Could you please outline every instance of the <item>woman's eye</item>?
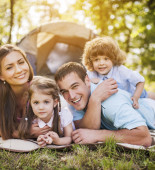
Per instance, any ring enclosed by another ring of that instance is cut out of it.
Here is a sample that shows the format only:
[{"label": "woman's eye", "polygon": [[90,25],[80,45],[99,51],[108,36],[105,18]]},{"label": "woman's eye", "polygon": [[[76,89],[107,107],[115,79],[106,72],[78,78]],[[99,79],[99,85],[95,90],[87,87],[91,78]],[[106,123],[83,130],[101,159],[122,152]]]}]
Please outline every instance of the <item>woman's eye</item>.
[{"label": "woman's eye", "polygon": [[25,62],[24,61],[20,61],[19,64],[24,64]]}]

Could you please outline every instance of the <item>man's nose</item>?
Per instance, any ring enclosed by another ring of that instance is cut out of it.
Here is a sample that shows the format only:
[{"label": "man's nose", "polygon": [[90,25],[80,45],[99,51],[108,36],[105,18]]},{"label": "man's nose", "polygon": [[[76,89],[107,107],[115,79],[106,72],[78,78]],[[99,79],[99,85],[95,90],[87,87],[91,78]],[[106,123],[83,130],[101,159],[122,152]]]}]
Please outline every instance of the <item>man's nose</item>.
[{"label": "man's nose", "polygon": [[75,96],[75,92],[73,90],[69,90],[69,95],[72,100]]}]

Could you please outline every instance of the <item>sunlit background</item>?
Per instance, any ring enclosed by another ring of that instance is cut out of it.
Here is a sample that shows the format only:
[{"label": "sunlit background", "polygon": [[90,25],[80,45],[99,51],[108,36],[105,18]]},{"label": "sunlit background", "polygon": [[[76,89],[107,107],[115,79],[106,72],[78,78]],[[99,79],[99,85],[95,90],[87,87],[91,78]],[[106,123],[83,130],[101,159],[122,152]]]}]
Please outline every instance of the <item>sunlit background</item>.
[{"label": "sunlit background", "polygon": [[43,24],[51,22],[60,21],[68,21],[80,24],[92,30],[96,34],[100,36],[108,35],[112,37],[117,40],[121,48],[127,53],[127,57],[126,66],[132,69],[137,70],[145,77],[146,81],[146,89],[150,90],[155,91],[155,1],[149,0],[130,0],[126,1],[122,0],[96,0],[98,1],[90,0],[21,0],[0,0],[0,44],[11,43],[15,44],[19,42],[26,35],[31,31],[36,28]]}]

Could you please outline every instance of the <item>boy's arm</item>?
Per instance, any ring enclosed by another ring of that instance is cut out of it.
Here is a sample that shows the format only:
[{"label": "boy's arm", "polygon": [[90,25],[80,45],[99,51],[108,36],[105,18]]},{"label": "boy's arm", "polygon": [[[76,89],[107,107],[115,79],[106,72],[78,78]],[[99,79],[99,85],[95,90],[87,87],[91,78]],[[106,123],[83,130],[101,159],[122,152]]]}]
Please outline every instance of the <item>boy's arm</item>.
[{"label": "boy's arm", "polygon": [[118,91],[117,88],[117,84],[115,80],[113,79],[108,79],[99,84],[98,86],[94,91],[90,97],[89,100],[87,107],[87,109],[82,119],[74,121],[75,127],[78,128],[98,129],[100,129],[101,121],[101,102],[105,100],[110,97],[110,96]]},{"label": "boy's arm", "polygon": [[138,82],[140,83],[137,83],[135,92],[134,93],[134,94],[131,99],[133,100],[133,107],[136,109],[140,108],[139,107],[138,100],[140,97],[144,89],[144,84],[146,83],[142,82]]},{"label": "boy's arm", "polygon": [[84,144],[89,143],[104,142],[108,139],[113,138],[118,142],[133,144],[138,145],[142,145],[147,147],[151,145],[152,140],[149,132],[147,127],[145,126],[140,126],[131,130],[125,129],[124,129],[112,131],[113,130],[97,130],[83,129],[79,129],[72,132],[72,137],[74,142],[76,143],[80,143]]}]

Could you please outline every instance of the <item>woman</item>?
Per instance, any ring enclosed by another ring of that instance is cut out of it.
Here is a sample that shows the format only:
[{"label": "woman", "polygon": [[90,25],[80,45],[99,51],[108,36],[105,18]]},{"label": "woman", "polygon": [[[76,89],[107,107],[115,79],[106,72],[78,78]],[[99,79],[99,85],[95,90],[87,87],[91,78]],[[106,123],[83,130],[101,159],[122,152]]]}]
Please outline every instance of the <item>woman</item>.
[{"label": "woman", "polygon": [[[28,97],[28,93],[29,83],[33,78],[33,71],[31,66],[26,57],[25,53],[19,48],[13,45],[7,44],[0,47],[0,94],[1,98],[0,103],[0,135],[1,135],[3,139],[16,138],[18,138],[18,126],[20,122],[20,120],[23,116],[25,113],[26,109],[26,105]],[[50,128],[46,127],[42,129],[39,128],[37,124],[33,124],[31,128],[31,137],[37,137],[38,135],[46,133],[49,129]]]}]

